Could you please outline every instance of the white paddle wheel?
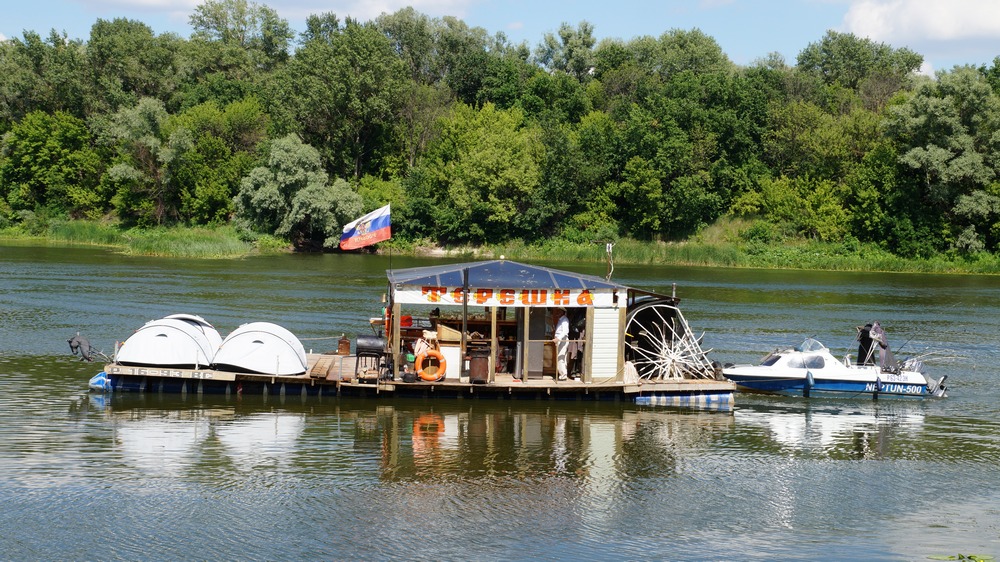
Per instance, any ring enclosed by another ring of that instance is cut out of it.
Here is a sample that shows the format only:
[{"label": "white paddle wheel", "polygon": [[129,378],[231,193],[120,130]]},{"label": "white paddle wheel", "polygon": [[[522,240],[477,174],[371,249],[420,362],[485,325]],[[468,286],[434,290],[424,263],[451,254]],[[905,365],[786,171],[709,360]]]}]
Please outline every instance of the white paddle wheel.
[{"label": "white paddle wheel", "polygon": [[631,361],[640,378],[653,380],[704,379],[716,379],[716,369],[707,356],[707,352],[702,350],[698,339],[694,337],[686,321],[672,299],[656,299],[637,303],[626,315],[626,360]]}]

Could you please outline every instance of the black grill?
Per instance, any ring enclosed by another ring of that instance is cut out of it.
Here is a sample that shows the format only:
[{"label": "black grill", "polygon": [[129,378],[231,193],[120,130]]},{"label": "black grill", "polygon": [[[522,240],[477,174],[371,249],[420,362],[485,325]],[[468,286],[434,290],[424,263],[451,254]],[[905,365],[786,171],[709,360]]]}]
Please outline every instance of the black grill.
[{"label": "black grill", "polygon": [[382,367],[382,360],[385,350],[385,338],[377,336],[358,334],[355,344],[356,363],[355,364],[355,377],[362,369],[366,374],[373,370],[377,373],[381,371]]},{"label": "black grill", "polygon": [[359,357],[381,357],[385,349],[385,338],[377,336],[358,334],[355,345],[355,354]]}]

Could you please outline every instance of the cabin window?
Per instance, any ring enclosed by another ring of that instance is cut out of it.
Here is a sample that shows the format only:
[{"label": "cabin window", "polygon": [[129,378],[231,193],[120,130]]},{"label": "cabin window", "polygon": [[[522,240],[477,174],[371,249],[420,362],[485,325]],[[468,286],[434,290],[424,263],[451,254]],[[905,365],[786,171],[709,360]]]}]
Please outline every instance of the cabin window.
[{"label": "cabin window", "polygon": [[810,356],[805,359],[806,368],[813,369],[820,369],[824,368],[825,364],[825,359],[821,356]]},{"label": "cabin window", "polygon": [[778,354],[771,354],[765,358],[761,364],[761,365],[766,366],[770,366],[775,364],[782,356]]},{"label": "cabin window", "polygon": [[799,369],[806,368],[803,358],[800,356],[796,356],[789,359],[788,366],[790,368],[794,368]]}]

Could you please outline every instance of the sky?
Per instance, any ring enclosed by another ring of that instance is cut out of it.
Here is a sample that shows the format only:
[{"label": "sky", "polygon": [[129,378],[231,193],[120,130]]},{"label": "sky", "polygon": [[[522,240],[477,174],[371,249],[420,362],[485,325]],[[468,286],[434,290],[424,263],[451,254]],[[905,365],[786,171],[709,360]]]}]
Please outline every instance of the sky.
[{"label": "sky", "polygon": [[[410,6],[429,17],[455,16],[471,26],[485,28],[491,35],[502,31],[512,43],[526,42],[532,49],[540,43],[546,33],[555,33],[564,22],[576,28],[584,20],[593,26],[595,39],[615,38],[626,40],[643,36],[657,37],[673,29],[689,30],[697,28],[714,39],[732,61],[743,66],[778,52],[792,66],[801,49],[821,40],[828,30],[853,34],[898,48],[906,47],[924,56],[923,74],[967,64],[989,66],[1000,53],[1000,0],[513,0],[255,0],[277,11],[297,33],[303,31],[308,15],[332,12],[342,19],[347,16],[363,21]],[[45,37],[53,29],[74,39],[88,40],[91,26],[99,19],[127,18],[144,22],[156,33],[174,33],[188,38],[192,31],[187,20],[201,0],[7,0],[0,16],[0,40],[21,37],[24,31],[34,31]]]}]

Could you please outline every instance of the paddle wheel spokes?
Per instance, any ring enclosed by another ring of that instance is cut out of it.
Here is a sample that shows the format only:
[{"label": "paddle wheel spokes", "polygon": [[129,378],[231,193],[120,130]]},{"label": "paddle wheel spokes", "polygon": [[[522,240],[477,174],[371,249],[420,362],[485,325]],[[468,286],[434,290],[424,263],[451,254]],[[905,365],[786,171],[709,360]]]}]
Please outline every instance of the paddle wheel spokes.
[{"label": "paddle wheel spokes", "polygon": [[626,329],[626,359],[632,362],[641,378],[661,380],[692,378],[715,378],[715,369],[699,342],[693,335],[681,312],[670,300],[663,299],[644,302],[636,306],[627,314]]}]

